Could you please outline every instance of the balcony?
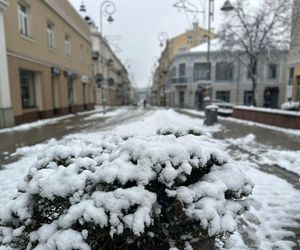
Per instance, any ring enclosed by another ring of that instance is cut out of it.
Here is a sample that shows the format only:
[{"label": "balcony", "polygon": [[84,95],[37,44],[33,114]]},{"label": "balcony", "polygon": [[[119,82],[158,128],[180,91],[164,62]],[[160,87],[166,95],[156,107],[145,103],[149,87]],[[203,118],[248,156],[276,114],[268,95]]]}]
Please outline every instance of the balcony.
[{"label": "balcony", "polygon": [[180,77],[178,78],[173,78],[171,79],[171,83],[177,85],[187,85],[188,81],[188,78],[186,77]]}]

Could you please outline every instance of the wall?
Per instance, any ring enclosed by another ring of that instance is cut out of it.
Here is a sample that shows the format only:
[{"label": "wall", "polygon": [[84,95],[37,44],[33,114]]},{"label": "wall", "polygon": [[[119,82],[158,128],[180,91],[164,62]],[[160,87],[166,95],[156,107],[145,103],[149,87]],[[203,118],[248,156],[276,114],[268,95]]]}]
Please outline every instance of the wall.
[{"label": "wall", "polygon": [[[10,91],[16,124],[51,117],[55,115],[61,115],[93,108],[93,93],[91,47],[90,32],[89,27],[67,0],[40,0],[36,1],[22,0],[11,0],[4,17],[6,33],[7,53],[11,91]],[[22,107],[20,83],[20,68],[35,72],[35,83],[36,107],[28,109]],[[18,15],[18,4],[19,2],[29,6],[29,36],[24,36],[19,32]],[[68,101],[68,91],[67,78],[64,74],[64,71],[72,72],[77,76],[73,83],[76,102],[72,106]],[[54,25],[54,40],[55,44],[54,48],[49,48],[47,40],[47,23],[50,22]],[[66,55],[65,50],[65,36],[70,35],[71,49],[71,55]],[[58,68],[61,72],[59,76],[55,76],[55,79],[52,83],[52,67]],[[83,96],[83,88],[84,84],[82,81],[87,82],[85,100]],[[53,91],[53,82],[57,85],[56,91]]]},{"label": "wall", "polygon": [[[244,103],[244,91],[252,91],[252,82],[247,76],[247,69],[245,65],[237,60],[234,61],[233,80],[231,81],[216,81],[216,63],[227,61],[231,62],[234,60],[221,52],[212,52],[211,57],[211,81],[206,80],[194,82],[193,75],[193,67],[195,63],[206,63],[207,61],[206,53],[192,52],[178,54],[174,59],[170,67],[177,67],[177,79],[178,77],[178,70],[179,64],[184,63],[186,64],[186,76],[189,81],[185,84],[171,84],[168,91],[169,93],[173,91],[178,91],[178,87],[184,88],[186,100],[185,106],[191,108],[195,107],[195,95],[199,84],[204,84],[210,82],[213,89],[213,99],[216,99],[216,91],[230,91],[230,102],[234,104],[243,105]],[[257,88],[258,98],[258,106],[264,106],[264,92],[267,87],[278,87],[279,93],[278,106],[285,101],[286,63],[286,54],[284,53],[279,55],[276,64],[278,64],[277,78],[273,80],[267,79],[267,68],[269,63],[262,57],[259,66],[259,75]]]},{"label": "wall", "polygon": [[[39,60],[47,64],[58,66],[67,70],[72,70],[84,75],[91,76],[92,74],[91,47],[90,35],[88,26],[82,19],[80,29],[81,30],[77,30],[72,26],[48,5],[46,2],[51,2],[54,0],[24,1],[30,3],[29,20],[29,25],[31,32],[30,38],[20,34],[18,22],[18,0],[11,0],[6,12],[4,16],[6,32],[6,38],[8,54],[13,56],[18,55],[28,58]],[[46,29],[48,20],[54,24],[55,40],[55,48],[53,49],[48,48],[47,39],[47,33]],[[76,11],[70,6],[67,8],[66,6],[70,5],[67,0],[53,1],[53,3],[57,2],[59,8],[62,4],[65,9],[65,16],[70,18],[69,16],[75,15]],[[71,56],[65,56],[64,43],[66,33],[71,37]]]},{"label": "wall", "polygon": [[300,113],[298,112],[284,111],[278,110],[274,110],[258,108],[254,109],[255,108],[238,107],[234,107],[234,111],[233,112],[232,117],[256,122],[270,125],[275,126],[293,129],[300,129]]}]

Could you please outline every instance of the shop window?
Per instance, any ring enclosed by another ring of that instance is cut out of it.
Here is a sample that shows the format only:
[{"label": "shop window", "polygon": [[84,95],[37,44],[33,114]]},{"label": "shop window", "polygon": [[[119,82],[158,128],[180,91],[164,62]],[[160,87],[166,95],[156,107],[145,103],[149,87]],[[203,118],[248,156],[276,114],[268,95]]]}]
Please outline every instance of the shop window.
[{"label": "shop window", "polygon": [[230,103],[230,91],[217,91],[216,94],[216,99],[227,103]]},{"label": "shop window", "polygon": [[20,70],[20,81],[21,93],[22,107],[25,108],[32,108],[36,106],[35,84],[35,73],[31,71],[24,70]]}]

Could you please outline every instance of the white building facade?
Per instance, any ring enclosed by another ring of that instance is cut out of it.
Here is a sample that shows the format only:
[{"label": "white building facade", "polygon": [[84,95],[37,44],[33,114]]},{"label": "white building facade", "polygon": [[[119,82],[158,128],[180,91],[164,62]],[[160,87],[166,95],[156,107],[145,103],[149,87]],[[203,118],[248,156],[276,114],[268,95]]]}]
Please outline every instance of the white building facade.
[{"label": "white building facade", "polygon": [[[210,68],[207,62],[207,45],[205,44],[197,48],[177,55],[171,64],[170,69],[171,73],[167,89],[167,105],[172,107],[193,108],[202,109],[204,104],[203,100],[205,96],[210,96],[212,99],[238,105],[251,105],[253,99],[252,82],[249,76],[247,66],[242,58],[234,57],[230,57],[221,51],[212,49],[210,60]],[[263,107],[278,108],[285,100],[286,65],[287,61],[287,52],[278,52],[276,57],[269,60],[262,56],[259,62],[258,69],[258,76],[256,96],[257,96],[257,105]]]}]

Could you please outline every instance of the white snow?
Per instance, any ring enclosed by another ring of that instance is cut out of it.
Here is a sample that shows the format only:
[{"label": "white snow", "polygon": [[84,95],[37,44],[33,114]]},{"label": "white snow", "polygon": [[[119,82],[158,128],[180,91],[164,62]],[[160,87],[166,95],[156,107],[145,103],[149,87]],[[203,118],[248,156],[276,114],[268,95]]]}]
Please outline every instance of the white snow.
[{"label": "white snow", "polygon": [[[216,39],[211,40],[211,51],[214,52],[221,51],[222,47],[222,41],[220,39],[216,38]],[[207,53],[208,44],[206,43],[204,43],[200,45],[191,49],[190,48],[190,52],[198,52]]]},{"label": "white snow", "polygon": [[281,109],[285,110],[298,109],[299,109],[300,105],[300,102],[297,102],[290,101],[286,102],[281,105]]},{"label": "white snow", "polygon": [[266,108],[246,106],[234,106],[234,109],[237,109],[246,110],[260,112],[276,114],[291,116],[295,116],[299,117],[300,116],[300,112],[296,111],[291,111],[276,109]]},{"label": "white snow", "polygon": [[[61,178],[62,182],[57,183],[56,178],[50,179],[52,183],[50,188],[43,182],[44,174],[51,176],[51,167],[48,171],[35,176],[37,185],[28,187],[34,193],[38,188],[51,198],[53,194],[61,194],[61,186],[66,185],[72,181],[75,188],[79,188],[84,179],[89,178],[95,164],[106,161],[107,167],[101,178],[110,178],[110,171],[118,174],[121,181],[135,174],[122,172],[120,168],[128,159],[129,155],[125,154],[130,149],[135,156],[150,154],[156,157],[150,160],[160,161],[165,157],[163,153],[178,150],[176,161],[181,162],[184,155],[184,150],[173,148],[165,149],[163,139],[158,149],[152,146],[144,150],[143,140],[130,139],[121,151],[117,151],[115,156],[108,161],[106,155],[95,157],[94,161],[84,159],[83,145],[87,149],[86,153],[91,153],[90,149],[96,146],[102,148],[103,152],[111,152],[120,140],[119,136],[130,138],[132,135],[143,136],[153,136],[159,128],[165,128],[182,129],[187,127],[195,127],[208,132],[216,132],[223,128],[219,125],[211,128],[203,126],[203,120],[191,118],[177,113],[171,110],[157,110],[129,123],[114,127],[108,131],[96,132],[85,134],[76,134],[68,136],[59,141],[53,140],[35,146],[18,149],[17,153],[22,155],[21,159],[15,163],[7,165],[4,170],[0,170],[0,210],[17,191],[16,186],[22,179],[30,166],[38,159],[38,155],[44,152],[55,152],[59,144],[72,149],[72,154],[82,156],[82,160],[71,161],[69,170],[60,172],[62,176],[68,176],[69,172],[78,171],[78,165],[89,171],[84,171],[75,179],[70,180]],[[264,173],[259,170],[259,164],[261,159],[264,164],[275,164],[299,174],[300,168],[299,160],[300,156],[300,151],[287,151],[270,148],[256,142],[254,134],[241,138],[222,141],[224,149],[234,157],[238,165],[242,166],[247,176],[253,180],[256,186],[252,196],[252,209],[239,219],[238,232],[231,237],[224,249],[244,250],[249,249],[292,249],[294,243],[286,239],[287,236],[293,236],[293,232],[289,228],[300,228],[300,224],[296,220],[300,218],[300,193],[284,180],[276,176]],[[41,244],[38,249],[52,249],[51,245],[59,246],[63,249],[72,248],[72,243],[80,245],[84,249],[88,249],[84,243],[85,233],[78,234],[77,232],[67,229],[59,234],[46,235],[58,225],[50,225],[47,229],[42,228],[31,236],[42,239]],[[209,187],[212,180],[219,182],[218,189],[223,190],[225,186],[230,184],[230,179],[236,178],[231,175],[221,180],[213,173],[202,183],[189,188],[182,187],[169,192],[169,196],[175,196],[187,203],[191,202],[195,197],[196,190],[211,196],[218,196],[220,190]],[[106,225],[105,215],[100,213],[96,215],[93,210],[98,199],[98,205],[106,205],[97,195],[105,195],[100,193],[96,193],[94,199],[89,200],[81,207],[74,206],[59,223],[66,225],[77,216],[96,221],[101,225]],[[207,219],[202,222],[203,227],[210,224],[210,233],[212,234],[223,228],[235,230],[236,225],[229,215],[231,211],[237,211],[239,207],[230,203],[226,205],[228,213],[220,220]],[[213,212],[218,211],[219,203],[208,198],[204,204],[199,202],[194,210],[186,211],[194,216],[202,216],[201,212],[208,218],[216,218]],[[150,197],[141,187],[138,192],[140,195],[131,198],[140,204],[145,204],[142,207],[147,216],[150,203],[155,201],[155,197]],[[133,216],[128,216],[125,221],[126,225],[135,228],[136,235],[150,222],[146,215],[142,223],[134,224]],[[178,173],[171,168],[167,167],[161,178],[165,181],[170,183]],[[104,199],[112,201],[116,196],[120,197],[123,193],[109,193]],[[189,173],[190,167],[183,163],[181,169],[182,173]],[[197,151],[197,142],[192,142],[189,150]],[[146,182],[151,174],[150,170],[147,175],[140,179],[141,183]],[[230,146],[242,147],[247,151],[232,150]],[[102,139],[110,137],[110,142],[99,144]],[[261,156],[260,160],[254,160],[252,154]],[[148,197],[149,204],[144,203],[143,196]],[[113,233],[123,229],[116,226],[112,232]],[[26,217],[26,209],[18,212]],[[235,122],[249,123],[235,118]],[[210,144],[210,137],[202,143]],[[290,131],[283,129],[278,130],[289,134]],[[204,207],[198,214],[197,207]],[[115,159],[121,155],[120,163]],[[147,166],[147,160],[141,164]],[[118,135],[114,137],[110,136],[111,133]],[[261,126],[258,124],[250,123],[254,126]],[[117,216],[114,222],[118,225]],[[60,167],[52,165],[53,169]],[[140,147],[132,147],[133,144]],[[21,183],[20,188],[25,187]],[[245,242],[245,237],[249,242]],[[196,114],[200,113],[192,111]]]},{"label": "white snow", "polygon": [[[221,120],[239,123],[242,124],[249,126],[254,126],[266,129],[273,130],[278,132],[287,134],[293,136],[299,136],[300,138],[300,129],[291,129],[283,128],[275,126],[265,124],[261,123],[244,120],[230,117],[223,117],[219,116],[218,119]],[[197,115],[204,118],[205,114],[203,111],[198,111],[189,109],[181,109],[185,112],[193,115]]]},{"label": "white snow", "polygon": [[10,128],[0,129],[0,133],[15,132],[30,130],[31,129],[41,127],[45,125],[54,124],[60,123],[62,119],[63,120],[68,119],[73,117],[76,115],[71,114],[70,115],[62,116],[63,117],[52,118],[35,121],[36,122],[27,123]]},{"label": "white snow", "polygon": [[287,170],[300,176],[300,151],[293,151],[274,149],[266,146],[260,143],[256,142],[256,137],[252,134],[247,135],[247,136],[235,139],[228,139],[227,141],[231,144],[239,147],[249,153],[256,155],[257,159],[252,160],[259,164],[265,164],[271,166],[276,166]]},{"label": "white snow", "polygon": [[99,113],[99,112],[94,113],[90,113],[92,114],[84,118],[84,120],[89,121],[89,120],[93,120],[101,118],[106,118],[115,117],[123,114],[129,111],[129,108],[118,108],[118,109],[104,113],[103,112]]}]

